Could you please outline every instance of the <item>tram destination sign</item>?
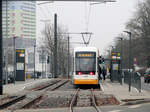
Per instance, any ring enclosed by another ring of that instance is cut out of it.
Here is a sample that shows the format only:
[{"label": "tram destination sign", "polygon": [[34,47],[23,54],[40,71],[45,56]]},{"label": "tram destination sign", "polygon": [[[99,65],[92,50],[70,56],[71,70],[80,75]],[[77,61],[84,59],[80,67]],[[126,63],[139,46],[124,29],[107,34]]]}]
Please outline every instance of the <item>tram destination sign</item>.
[{"label": "tram destination sign", "polygon": [[95,53],[93,52],[80,52],[76,53],[76,55],[77,58],[88,57],[95,57]]}]

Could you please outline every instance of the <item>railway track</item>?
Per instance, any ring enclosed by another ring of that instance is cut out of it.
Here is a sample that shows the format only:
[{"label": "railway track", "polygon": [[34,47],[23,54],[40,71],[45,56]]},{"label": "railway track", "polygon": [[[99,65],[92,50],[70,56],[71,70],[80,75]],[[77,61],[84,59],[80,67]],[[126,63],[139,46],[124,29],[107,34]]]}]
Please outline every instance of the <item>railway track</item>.
[{"label": "railway track", "polygon": [[35,91],[44,90],[45,89],[61,81],[62,80],[57,80],[52,83],[45,84],[34,88],[30,90]]},{"label": "railway track", "polygon": [[94,107],[96,111],[94,112],[101,112],[101,111],[97,105],[96,106],[96,102],[94,92],[92,88],[91,91],[92,104]]},{"label": "railway track", "polygon": [[60,80],[56,81],[54,83],[48,84],[44,86],[44,85],[40,87],[36,88],[34,88],[34,91],[43,90],[37,95],[36,95],[32,98],[28,98],[27,95],[31,94],[33,91],[31,91],[17,97],[11,99],[7,101],[2,103],[1,105],[0,103],[0,109],[6,109],[6,108],[10,110],[20,109],[24,109],[29,108],[37,102],[39,102],[42,98],[46,91],[53,91],[60,87],[69,81],[67,80],[63,81]]},{"label": "railway track", "polygon": [[25,99],[26,95],[21,95],[19,96],[18,96],[7,101],[2,103],[1,105],[0,103],[0,109],[3,109],[8,107],[13,104],[22,100]]},{"label": "railway track", "polygon": [[44,91],[53,91],[57,89],[62,86],[68,82],[68,80],[62,80],[64,81],[60,81],[46,88]]},{"label": "railway track", "polygon": [[[90,98],[90,101],[88,96],[87,99],[81,98],[80,97],[80,101],[79,102],[81,102],[85,103],[86,102],[88,106],[90,103],[90,107],[91,106],[95,109],[91,109],[95,111],[92,112],[102,112],[96,104],[96,102],[93,88],[91,88],[90,91],[90,96],[89,94]],[[74,112],[74,109],[72,109],[76,106],[74,105],[79,106],[76,104],[81,104],[77,102],[79,101],[78,100],[79,95],[78,97],[80,90],[80,88],[78,88],[75,92],[70,104],[69,111],[70,112]]]}]

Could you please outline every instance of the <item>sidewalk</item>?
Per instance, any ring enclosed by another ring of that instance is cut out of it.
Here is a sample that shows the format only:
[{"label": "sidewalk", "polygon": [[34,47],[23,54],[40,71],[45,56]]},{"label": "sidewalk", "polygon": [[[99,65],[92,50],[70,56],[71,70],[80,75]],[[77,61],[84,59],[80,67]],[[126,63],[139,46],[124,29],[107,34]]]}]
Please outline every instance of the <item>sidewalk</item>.
[{"label": "sidewalk", "polygon": [[140,92],[135,88],[133,87],[131,87],[131,92],[129,92],[129,86],[126,84],[120,85],[122,84],[118,83],[114,82],[116,83],[109,82],[111,81],[107,79],[106,81],[101,81],[101,85],[102,91],[106,94],[112,94],[121,102],[123,100],[127,100],[142,99],[150,99],[150,92],[143,90]]},{"label": "sidewalk", "polygon": [[51,79],[35,79],[37,80],[32,79],[28,79],[25,81],[16,81],[14,85],[14,83],[10,84],[3,85],[3,92],[5,95],[9,94],[13,94],[19,92],[23,90],[27,87],[29,87],[37,84],[43,82],[45,82]]}]

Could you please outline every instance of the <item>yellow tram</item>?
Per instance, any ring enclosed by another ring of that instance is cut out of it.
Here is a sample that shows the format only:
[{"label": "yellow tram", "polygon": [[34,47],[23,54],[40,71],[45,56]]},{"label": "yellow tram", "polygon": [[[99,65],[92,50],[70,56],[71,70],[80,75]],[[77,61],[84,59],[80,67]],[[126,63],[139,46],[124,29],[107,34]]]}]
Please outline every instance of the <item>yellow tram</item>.
[{"label": "yellow tram", "polygon": [[92,85],[98,85],[99,83],[98,77],[97,62],[98,56],[98,52],[97,48],[93,47],[78,47],[74,49],[74,70],[73,74],[72,81],[74,85],[81,85],[85,84]]}]

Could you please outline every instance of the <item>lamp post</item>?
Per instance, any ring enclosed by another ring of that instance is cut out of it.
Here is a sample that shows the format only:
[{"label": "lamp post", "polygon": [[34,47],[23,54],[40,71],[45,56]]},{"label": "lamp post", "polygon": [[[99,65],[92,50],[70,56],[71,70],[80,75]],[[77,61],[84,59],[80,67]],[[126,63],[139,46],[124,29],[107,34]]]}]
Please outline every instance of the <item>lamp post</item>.
[{"label": "lamp post", "polygon": [[[6,46],[6,52],[5,53],[6,57],[4,61],[5,61],[5,68],[6,66],[5,73],[6,76],[5,77],[5,82],[7,85],[8,81],[8,42],[6,41],[6,44],[5,42]],[[8,0],[6,0],[6,39],[7,41],[8,37]]]},{"label": "lamp post", "polygon": [[44,72],[43,74],[44,70],[44,49],[42,45],[42,56],[41,54],[42,58],[42,74],[41,72],[42,78],[44,78]]},{"label": "lamp post", "polygon": [[47,78],[47,53],[45,51],[45,78]]},{"label": "lamp post", "polygon": [[110,79],[112,83],[114,81],[113,68],[112,55],[112,54],[114,51],[114,46],[111,45],[110,48],[111,46],[111,51],[110,51],[111,53],[110,58],[111,62],[111,66],[110,69],[111,67],[110,74]]},{"label": "lamp post", "polygon": [[120,52],[121,56],[120,67],[122,71],[122,66],[123,54],[122,56],[123,50],[123,43],[122,42],[123,38],[121,37],[119,37],[119,40],[121,43],[120,49],[121,47]]},{"label": "lamp post", "polygon": [[129,93],[131,90],[131,37],[132,33],[128,31],[123,31],[129,35],[129,70],[130,74],[129,83]]},{"label": "lamp post", "polygon": [[57,14],[55,12],[54,17],[54,53],[53,51],[54,55],[53,53],[54,59],[54,78],[58,77],[57,76],[57,70],[58,72],[57,67]]},{"label": "lamp post", "polygon": [[120,61],[120,81],[122,85],[122,70],[123,66],[122,68],[123,63],[122,65],[123,59],[123,43],[122,42],[123,38],[121,37],[119,37],[119,39],[121,42],[121,48],[120,52],[121,56]]},{"label": "lamp post", "polygon": [[68,80],[69,78],[70,66],[70,58],[69,60],[70,56],[70,43],[69,39],[70,40],[68,35]]},{"label": "lamp post", "polygon": [[35,53],[36,43],[34,46],[34,81],[35,79]]},{"label": "lamp post", "polygon": [[16,38],[19,38],[17,37],[13,37],[14,50],[14,83],[15,85],[16,75],[16,41],[15,43]]},{"label": "lamp post", "polygon": [[[2,10],[0,10],[0,18],[1,22],[0,29],[0,38],[1,36],[0,41],[0,95],[4,94],[3,93],[3,82],[2,84],[3,76],[3,66],[2,68],[3,64],[3,51],[2,53],[3,49],[3,41],[2,28]],[[2,7],[2,1],[0,1],[0,7]]]}]

